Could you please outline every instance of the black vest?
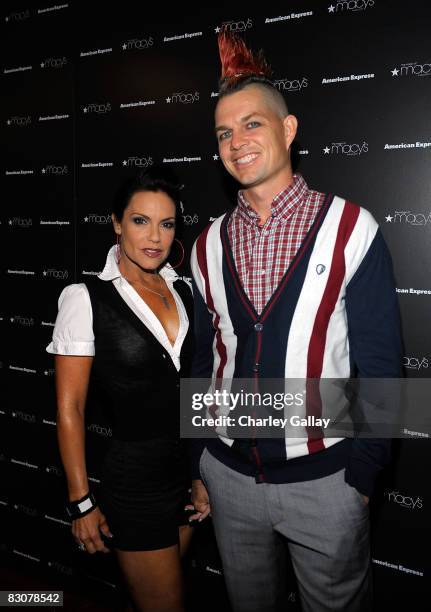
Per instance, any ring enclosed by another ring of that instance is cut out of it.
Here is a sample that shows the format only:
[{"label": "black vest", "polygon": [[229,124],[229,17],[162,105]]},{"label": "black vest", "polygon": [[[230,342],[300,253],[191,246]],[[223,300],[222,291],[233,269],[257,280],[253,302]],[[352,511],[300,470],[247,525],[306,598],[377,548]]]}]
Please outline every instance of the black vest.
[{"label": "black vest", "polygon": [[174,287],[185,305],[189,321],[189,329],[182,345],[180,356],[181,370],[177,371],[170,356],[151,332],[123,300],[112,282],[95,278],[86,283],[90,297],[93,315],[93,329],[95,337],[95,354],[91,375],[91,385],[95,386],[111,421],[114,437],[123,440],[139,440],[179,435],[179,399],[180,377],[188,377],[193,348],[193,303],[191,290],[185,281],[179,279],[174,282]]}]

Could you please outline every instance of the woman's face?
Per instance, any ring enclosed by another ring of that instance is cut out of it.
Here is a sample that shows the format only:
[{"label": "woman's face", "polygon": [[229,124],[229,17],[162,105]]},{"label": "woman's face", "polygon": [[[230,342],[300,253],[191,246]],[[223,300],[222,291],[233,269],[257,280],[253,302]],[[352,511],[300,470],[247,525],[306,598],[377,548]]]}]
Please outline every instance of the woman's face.
[{"label": "woman's face", "polygon": [[159,268],[168,257],[175,234],[175,219],[176,207],[172,199],[164,192],[141,191],[134,194],[124,212],[121,222],[117,221],[113,214],[113,220],[116,233],[120,234],[121,252],[120,267],[127,266],[133,263],[144,269],[153,271]]}]

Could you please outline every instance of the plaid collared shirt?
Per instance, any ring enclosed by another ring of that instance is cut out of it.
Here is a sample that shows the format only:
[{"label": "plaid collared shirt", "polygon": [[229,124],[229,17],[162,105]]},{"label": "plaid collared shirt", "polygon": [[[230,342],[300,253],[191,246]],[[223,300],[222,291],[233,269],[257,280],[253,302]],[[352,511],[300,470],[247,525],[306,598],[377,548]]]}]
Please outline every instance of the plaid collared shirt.
[{"label": "plaid collared shirt", "polygon": [[302,242],[309,230],[324,200],[324,194],[309,189],[301,174],[295,174],[293,183],[274,197],[271,206],[272,213],[263,226],[259,227],[260,218],[246,200],[241,190],[238,194],[238,204],[230,217],[227,229],[239,278],[246,293],[256,311],[260,314],[277,287],[296,254]]}]

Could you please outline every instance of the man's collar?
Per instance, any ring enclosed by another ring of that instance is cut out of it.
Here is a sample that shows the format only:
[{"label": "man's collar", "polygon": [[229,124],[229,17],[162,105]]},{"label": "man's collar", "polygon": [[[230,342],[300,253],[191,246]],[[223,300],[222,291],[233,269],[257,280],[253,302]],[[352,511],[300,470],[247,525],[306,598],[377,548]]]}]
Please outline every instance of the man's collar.
[{"label": "man's collar", "polygon": [[[293,182],[288,186],[275,195],[271,203],[272,216],[277,217],[281,215],[289,217],[303,201],[305,196],[308,191],[308,186],[301,174],[298,173],[293,175]],[[238,191],[238,211],[244,220],[255,225],[258,215],[247,200],[242,190]]]}]

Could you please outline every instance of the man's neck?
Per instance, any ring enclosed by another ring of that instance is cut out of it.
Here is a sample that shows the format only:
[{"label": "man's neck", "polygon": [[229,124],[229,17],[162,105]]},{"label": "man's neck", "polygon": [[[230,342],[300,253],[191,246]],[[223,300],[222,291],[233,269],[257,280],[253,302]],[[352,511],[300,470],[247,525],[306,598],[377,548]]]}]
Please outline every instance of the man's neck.
[{"label": "man's neck", "polygon": [[259,216],[261,221],[261,225],[263,225],[271,214],[271,207],[274,197],[293,183],[294,179],[292,170],[290,168],[275,178],[275,180],[266,182],[243,190],[243,194],[247,201]]}]

